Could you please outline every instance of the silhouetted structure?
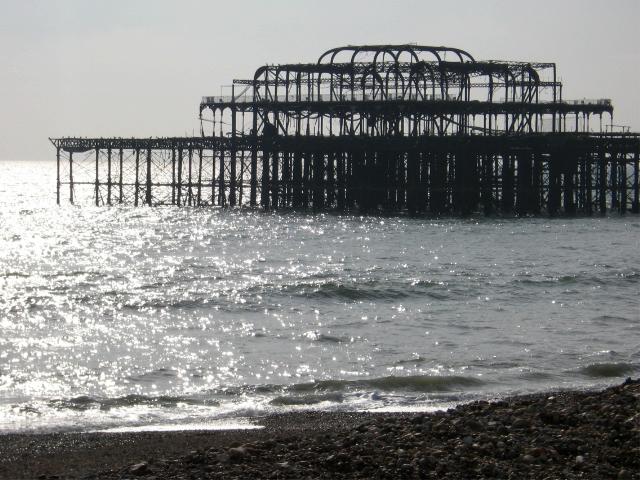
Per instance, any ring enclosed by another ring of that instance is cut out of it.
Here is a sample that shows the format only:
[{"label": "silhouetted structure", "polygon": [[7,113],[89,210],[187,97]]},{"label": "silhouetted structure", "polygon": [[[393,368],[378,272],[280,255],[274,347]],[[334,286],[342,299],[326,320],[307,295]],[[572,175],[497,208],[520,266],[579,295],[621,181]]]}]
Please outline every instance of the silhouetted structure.
[{"label": "silhouetted structure", "polygon": [[204,97],[200,105],[201,138],[110,139],[52,138],[58,157],[58,203],[62,188],[68,186],[69,200],[74,203],[82,186],[96,205],[114,203],[235,206],[242,205],[294,209],[375,211],[444,214],[468,214],[476,211],[527,214],[590,214],[609,210],[639,212],[640,134],[605,131],[614,111],[609,99],[565,101],[554,63],[477,61],[465,50],[411,45],[345,46],[324,52],[316,63],[260,66],[251,80],[234,80],[230,96]]}]

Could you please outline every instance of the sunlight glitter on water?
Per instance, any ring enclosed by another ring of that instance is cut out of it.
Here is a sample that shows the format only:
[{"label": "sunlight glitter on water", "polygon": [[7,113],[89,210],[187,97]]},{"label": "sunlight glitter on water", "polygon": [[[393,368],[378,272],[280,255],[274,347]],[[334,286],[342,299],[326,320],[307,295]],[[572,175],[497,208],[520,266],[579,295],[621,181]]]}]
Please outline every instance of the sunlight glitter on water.
[{"label": "sunlight glitter on water", "polygon": [[[640,372],[640,326],[638,296],[640,281],[640,220],[636,217],[564,219],[423,219],[322,215],[277,214],[215,209],[55,207],[51,164],[8,163],[0,192],[0,431],[18,425],[95,425],[105,421],[111,427],[184,421],[173,398],[211,404],[181,411],[193,422],[243,414],[244,409],[260,412],[289,408],[358,409],[433,407],[451,401],[546,389],[611,383]],[[117,409],[130,407],[143,413],[110,417]]]}]

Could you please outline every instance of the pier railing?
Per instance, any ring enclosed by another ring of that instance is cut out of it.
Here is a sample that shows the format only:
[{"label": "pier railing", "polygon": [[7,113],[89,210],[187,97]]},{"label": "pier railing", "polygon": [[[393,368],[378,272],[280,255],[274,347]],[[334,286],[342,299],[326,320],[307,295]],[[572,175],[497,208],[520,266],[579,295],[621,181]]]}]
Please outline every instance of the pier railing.
[{"label": "pier railing", "polygon": [[[431,94],[419,95],[415,93],[409,96],[396,92],[375,95],[355,92],[347,94],[334,94],[328,93],[297,95],[283,95],[260,97],[246,94],[238,96],[227,95],[223,96],[202,96],[201,105],[231,104],[235,103],[242,104],[261,102],[287,103],[292,102],[354,102],[377,101],[385,100],[390,101],[465,101],[451,94]],[[594,106],[601,106],[611,107],[611,99],[575,99],[573,100],[543,101],[537,103]],[[523,103],[515,102],[504,97],[496,98],[495,103]]]}]

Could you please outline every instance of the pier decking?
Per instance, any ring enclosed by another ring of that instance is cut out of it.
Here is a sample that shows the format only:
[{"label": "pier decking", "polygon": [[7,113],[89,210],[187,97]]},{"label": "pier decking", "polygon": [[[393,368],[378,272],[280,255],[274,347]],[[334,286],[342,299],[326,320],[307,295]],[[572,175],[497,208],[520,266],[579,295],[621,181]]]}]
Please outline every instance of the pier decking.
[{"label": "pier decking", "polygon": [[460,49],[406,45],[341,47],[324,53],[316,63],[259,67],[252,80],[235,80],[229,96],[203,97],[200,107],[201,137],[152,138],[51,138],[57,154],[57,201],[103,205],[247,206],[268,209],[405,212],[411,214],[460,214],[483,213],[571,215],[640,210],[639,174],[640,134],[607,130],[614,107],[608,99],[565,101],[554,63],[479,61]]}]

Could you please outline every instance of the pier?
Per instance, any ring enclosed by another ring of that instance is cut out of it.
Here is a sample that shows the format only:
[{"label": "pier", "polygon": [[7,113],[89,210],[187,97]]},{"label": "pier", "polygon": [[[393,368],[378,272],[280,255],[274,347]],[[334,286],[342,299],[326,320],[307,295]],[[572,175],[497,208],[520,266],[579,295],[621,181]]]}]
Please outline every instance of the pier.
[{"label": "pier", "polygon": [[315,63],[262,66],[250,80],[234,80],[227,95],[203,97],[199,107],[201,131],[198,137],[152,138],[52,138],[57,160],[57,201],[98,205],[151,205],[204,206],[443,215],[447,214],[584,215],[611,212],[640,212],[640,134],[616,130],[612,126],[613,105],[606,99],[564,101],[555,63],[478,61],[462,49],[408,45],[345,46],[324,52]]}]

